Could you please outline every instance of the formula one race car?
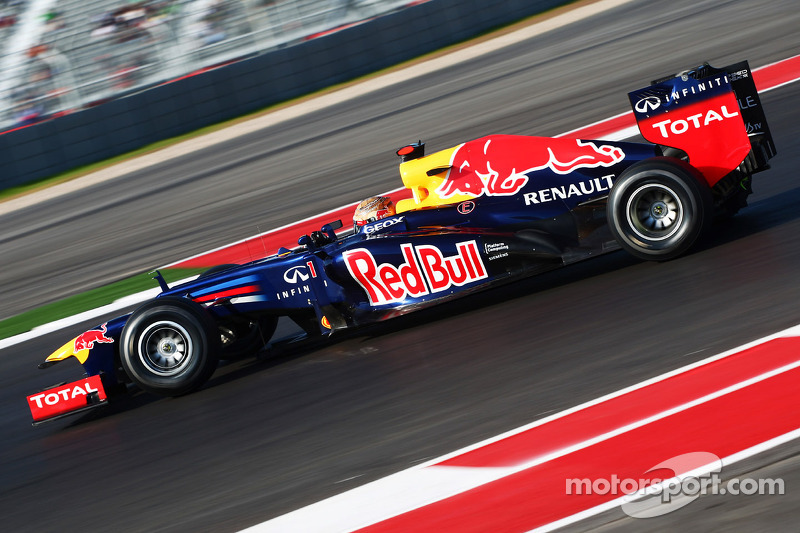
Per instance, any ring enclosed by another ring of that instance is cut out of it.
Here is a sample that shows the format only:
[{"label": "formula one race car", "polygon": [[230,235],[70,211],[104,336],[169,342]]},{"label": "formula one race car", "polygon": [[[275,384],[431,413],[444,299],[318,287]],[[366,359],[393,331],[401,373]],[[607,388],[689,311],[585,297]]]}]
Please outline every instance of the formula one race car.
[{"label": "formula one race car", "polygon": [[200,388],[213,373],[219,360],[253,354],[268,344],[280,316],[292,318],[309,336],[320,336],[401,315],[521,277],[539,273],[621,248],[645,260],[668,260],[684,254],[707,230],[713,219],[729,216],[747,204],[752,174],[764,170],[776,152],[747,61],[719,69],[706,64],[628,94],[645,143],[635,143],[503,135],[491,135],[425,156],[422,141],[399,149],[401,179],[414,195],[393,206],[386,204],[371,217],[359,218],[352,234],[336,234],[340,220],[299,239],[298,248],[243,265],[225,265],[209,270],[194,281],[171,287],[157,274],[163,292],[131,313],[109,321],[73,339],[47,358],[40,368],[74,357],[84,366],[87,378],[28,396],[35,423],[104,404],[111,390],[125,389],[128,382],[155,394],[175,396]]}]

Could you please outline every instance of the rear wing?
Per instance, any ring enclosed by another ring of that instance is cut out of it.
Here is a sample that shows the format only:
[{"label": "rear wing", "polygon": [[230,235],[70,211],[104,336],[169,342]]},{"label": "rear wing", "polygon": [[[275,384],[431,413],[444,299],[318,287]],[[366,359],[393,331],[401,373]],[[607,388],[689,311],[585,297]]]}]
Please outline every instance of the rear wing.
[{"label": "rear wing", "polygon": [[692,165],[699,169],[712,186],[728,173],[738,168],[749,175],[769,168],[768,162],[777,152],[747,60],[722,68],[715,68],[706,63],[693,69],[656,80],[648,87],[629,93],[629,97],[640,131],[645,139],[657,144],[682,150],[687,154]]}]

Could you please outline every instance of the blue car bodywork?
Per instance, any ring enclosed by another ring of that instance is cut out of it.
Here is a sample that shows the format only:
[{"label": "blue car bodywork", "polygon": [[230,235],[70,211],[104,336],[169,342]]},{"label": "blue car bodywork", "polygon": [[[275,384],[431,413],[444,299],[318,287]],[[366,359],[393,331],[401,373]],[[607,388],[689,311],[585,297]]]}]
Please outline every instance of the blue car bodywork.
[{"label": "blue car bodywork", "polygon": [[[134,313],[116,318],[66,344],[40,367],[75,356],[90,377],[100,375],[107,390],[130,380],[143,389],[168,395],[181,394],[202,386],[218,359],[233,355],[229,348],[248,335],[255,338],[237,345],[249,353],[264,346],[278,317],[290,317],[309,335],[329,335],[337,331],[391,318],[499,284],[559,267],[621,248],[645,259],[666,260],[684,253],[703,232],[714,214],[735,212],[749,193],[751,174],[765,169],[775,150],[758,101],[759,132],[749,131],[752,122],[731,101],[758,98],[745,62],[718,70],[705,65],[629,94],[642,134],[653,142],[640,143],[501,135],[488,136],[425,156],[422,142],[400,148],[401,174],[414,199],[399,201],[395,215],[365,225],[346,235],[336,234],[336,223],[300,238],[298,248],[243,265],[221,267],[190,282],[168,288],[161,278],[162,293]],[[170,368],[170,353],[191,358],[189,346],[208,351],[203,372],[171,389],[170,380],[180,378],[177,365]],[[35,422],[66,414],[35,413]],[[698,87],[721,78],[709,92]],[[694,168],[693,162],[710,160],[706,167]],[[104,403],[89,395],[88,403]],[[152,370],[154,381],[143,375]]]}]

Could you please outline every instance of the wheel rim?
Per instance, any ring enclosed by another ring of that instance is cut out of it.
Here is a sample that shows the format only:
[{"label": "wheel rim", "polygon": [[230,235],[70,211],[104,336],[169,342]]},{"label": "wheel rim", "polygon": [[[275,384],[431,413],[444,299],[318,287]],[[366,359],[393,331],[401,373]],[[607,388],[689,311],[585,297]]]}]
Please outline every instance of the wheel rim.
[{"label": "wheel rim", "polygon": [[638,188],[627,200],[626,213],[628,224],[635,234],[644,239],[651,241],[659,241],[667,239],[675,235],[681,228],[685,213],[682,201],[674,191],[667,187],[659,184],[647,184]]},{"label": "wheel rim", "polygon": [[192,359],[193,347],[190,335],[184,327],[172,321],[158,321],[148,326],[139,337],[138,353],[141,361],[151,372],[160,376],[174,376],[184,371]]}]

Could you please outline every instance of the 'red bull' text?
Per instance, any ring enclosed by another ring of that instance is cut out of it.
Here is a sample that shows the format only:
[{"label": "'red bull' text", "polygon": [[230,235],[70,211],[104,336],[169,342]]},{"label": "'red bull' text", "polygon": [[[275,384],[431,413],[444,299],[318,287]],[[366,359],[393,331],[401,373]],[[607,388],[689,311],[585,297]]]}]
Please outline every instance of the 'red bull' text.
[{"label": "'red bull' text", "polygon": [[401,244],[401,252],[405,261],[398,266],[387,263],[378,264],[368,249],[361,248],[344,252],[343,257],[349,272],[367,293],[370,303],[374,305],[380,305],[403,301],[407,296],[418,297],[447,290],[454,286],[461,286],[489,277],[479,253],[475,240],[473,240],[456,243],[457,254],[446,258],[438,247],[431,245],[412,246],[411,244]]}]

